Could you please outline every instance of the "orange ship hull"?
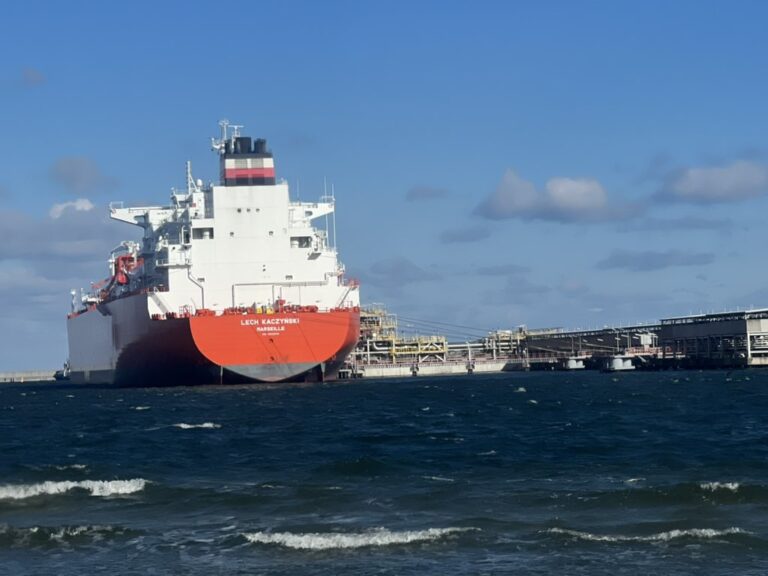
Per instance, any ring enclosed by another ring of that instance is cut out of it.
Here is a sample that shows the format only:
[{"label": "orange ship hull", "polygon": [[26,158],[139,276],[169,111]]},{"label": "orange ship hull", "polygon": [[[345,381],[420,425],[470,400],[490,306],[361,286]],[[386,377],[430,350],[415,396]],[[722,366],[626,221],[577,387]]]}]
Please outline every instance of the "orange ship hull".
[{"label": "orange ship hull", "polygon": [[[121,386],[156,386],[222,384],[257,382],[315,381],[334,379],[347,356],[358,342],[360,320],[358,308],[343,308],[323,312],[292,309],[270,314],[236,310],[222,315],[196,315],[185,317],[150,318],[146,312],[146,295],[142,294],[102,304],[68,320],[72,342],[84,343],[77,350],[84,366],[89,360],[95,368],[71,371],[74,382],[113,384]],[[104,350],[94,350],[93,343],[112,342]],[[110,367],[109,357],[117,359]]]},{"label": "orange ship hull", "polygon": [[324,375],[336,370],[356,344],[359,332],[359,310],[346,308],[323,312],[284,312],[273,314],[235,314],[220,316],[197,316],[189,319],[191,332],[196,348],[212,363],[247,379],[269,382],[286,381],[321,367]]}]

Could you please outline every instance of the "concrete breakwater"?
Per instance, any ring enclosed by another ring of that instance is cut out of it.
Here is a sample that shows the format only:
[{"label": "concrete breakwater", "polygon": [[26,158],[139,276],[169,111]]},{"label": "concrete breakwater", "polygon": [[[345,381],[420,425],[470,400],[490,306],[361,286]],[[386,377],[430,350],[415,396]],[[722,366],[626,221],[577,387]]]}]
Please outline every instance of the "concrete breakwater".
[{"label": "concrete breakwater", "polygon": [[54,375],[56,371],[54,368],[50,370],[15,371],[9,372],[0,372],[0,383],[21,383],[28,382],[51,381],[55,380]]}]

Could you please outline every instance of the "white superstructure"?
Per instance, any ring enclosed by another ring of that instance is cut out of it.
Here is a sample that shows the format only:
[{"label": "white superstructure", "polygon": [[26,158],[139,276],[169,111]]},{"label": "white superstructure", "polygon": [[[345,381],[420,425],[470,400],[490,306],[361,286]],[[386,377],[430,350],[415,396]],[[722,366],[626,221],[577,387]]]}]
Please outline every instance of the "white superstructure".
[{"label": "white superstructure", "polygon": [[[316,306],[321,309],[359,305],[358,292],[342,281],[344,266],[338,262],[335,247],[330,244],[328,230],[313,227],[314,220],[334,218],[334,197],[323,197],[320,203],[290,201],[288,184],[284,181],[274,184],[274,161],[263,140],[252,141],[236,133],[227,134],[227,123],[222,121],[222,139],[214,141],[214,148],[221,155],[222,185],[205,185],[193,179],[188,164],[186,192],[173,191],[169,206],[124,207],[117,202],[110,205],[110,218],[139,226],[145,230],[141,245],[125,243],[112,259],[122,254],[134,256],[135,267],[126,270],[129,281],[120,290],[155,289],[149,314],[188,313],[202,308],[218,311],[231,307],[272,306],[278,299],[299,306]],[[223,184],[240,178],[248,182],[237,186]]]}]

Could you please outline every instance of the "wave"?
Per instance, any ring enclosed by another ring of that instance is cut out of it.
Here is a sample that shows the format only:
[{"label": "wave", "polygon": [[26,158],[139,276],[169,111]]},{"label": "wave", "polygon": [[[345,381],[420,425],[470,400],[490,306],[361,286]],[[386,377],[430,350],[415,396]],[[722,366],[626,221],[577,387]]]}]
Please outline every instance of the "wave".
[{"label": "wave", "polygon": [[210,422],[203,422],[205,423],[198,424],[176,423],[171,426],[176,427],[182,429],[216,429],[221,428],[221,425],[216,423]]},{"label": "wave", "polygon": [[62,544],[68,545],[93,543],[129,535],[137,533],[122,527],[107,525],[91,525],[48,527],[42,526],[20,527],[13,527],[5,525],[0,525],[0,547],[29,547]]},{"label": "wave", "polygon": [[548,533],[565,535],[582,540],[600,542],[666,542],[681,538],[696,539],[711,539],[740,534],[745,535],[749,535],[752,533],[737,527],[733,527],[720,530],[707,528],[681,529],[677,529],[644,536],[608,535],[591,533],[582,531],[559,528],[551,528],[547,530]]},{"label": "wave", "polygon": [[130,408],[136,411],[141,411],[148,410],[152,407],[148,406],[134,406]]},{"label": "wave", "polygon": [[698,485],[703,490],[711,491],[713,492],[719,490],[727,490],[733,492],[737,492],[741,485],[737,482],[705,482]]},{"label": "wave", "polygon": [[130,494],[143,490],[148,481],[140,478],[126,480],[94,480],[72,481],[48,481],[32,484],[0,485],[0,500],[21,500],[46,495],[59,495],[77,489],[89,491],[91,496],[105,497]]},{"label": "wave", "polygon": [[646,485],[646,478],[631,478],[623,481],[622,489],[568,494],[579,501],[578,505],[590,508],[605,506],[659,506],[666,505],[677,506],[700,503],[704,501],[719,505],[754,503],[768,503],[768,485],[721,481],[692,482],[664,485]]},{"label": "wave", "polygon": [[242,534],[249,542],[261,544],[276,544],[288,548],[304,550],[350,549],[366,547],[376,547],[435,541],[454,534],[474,530],[474,528],[433,528],[415,531],[403,531],[395,532],[383,528],[359,533],[341,533],[335,532],[319,533],[259,532]]},{"label": "wave", "polygon": [[49,472],[54,470],[59,471],[70,471],[75,470],[80,471],[84,471],[88,470],[88,465],[75,463],[73,464],[59,464],[61,465],[53,464],[44,465],[26,464],[22,464],[21,466],[26,469],[36,472]]},{"label": "wave", "polygon": [[87,465],[81,464],[73,464],[69,465],[56,465],[53,467],[57,470],[63,471],[68,470],[85,470],[87,469]]}]

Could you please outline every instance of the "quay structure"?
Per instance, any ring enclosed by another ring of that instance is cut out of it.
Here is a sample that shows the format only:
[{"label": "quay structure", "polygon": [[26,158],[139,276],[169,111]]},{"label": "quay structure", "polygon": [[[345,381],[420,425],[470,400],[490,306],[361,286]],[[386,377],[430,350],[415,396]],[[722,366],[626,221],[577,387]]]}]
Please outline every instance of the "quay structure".
[{"label": "quay structure", "polygon": [[661,320],[660,344],[664,354],[664,359],[681,368],[733,368],[759,366],[768,366],[768,309],[753,309],[741,311],[695,315],[665,319]]},{"label": "quay structure", "polygon": [[349,356],[342,376],[349,378],[457,374],[525,370],[571,370],[590,369],[608,371],[704,368],[734,368],[768,366],[768,308],[667,318],[656,323],[580,330],[518,328],[489,332],[485,337],[459,342],[451,342],[443,335],[403,337],[398,334],[396,316],[382,309],[368,308],[361,311],[361,337],[357,347]]}]

